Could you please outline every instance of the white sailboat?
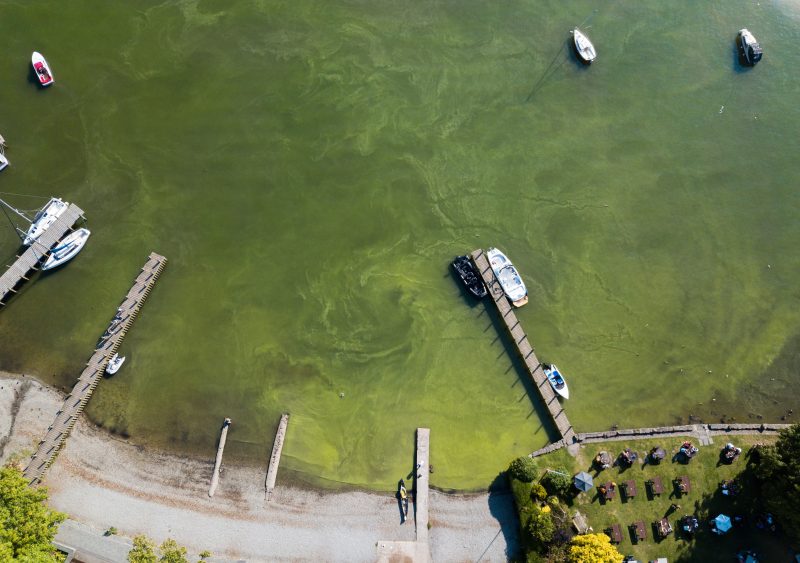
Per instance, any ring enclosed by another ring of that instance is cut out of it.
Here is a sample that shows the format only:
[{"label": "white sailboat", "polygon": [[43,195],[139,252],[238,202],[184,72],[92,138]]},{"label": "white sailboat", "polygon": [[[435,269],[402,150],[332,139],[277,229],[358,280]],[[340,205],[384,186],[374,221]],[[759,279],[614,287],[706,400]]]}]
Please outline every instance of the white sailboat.
[{"label": "white sailboat", "polygon": [[9,162],[5,155],[0,152],[0,170],[2,170],[8,166],[9,166]]},{"label": "white sailboat", "polygon": [[596,58],[597,54],[594,46],[587,36],[581,32],[578,28],[574,28],[572,32],[574,45],[577,53],[581,60],[590,65]]},{"label": "white sailboat", "polygon": [[40,236],[44,233],[47,228],[53,224],[56,220],[68,207],[69,203],[64,201],[59,198],[53,197],[35,216],[29,228],[23,241],[24,246],[29,246]]},{"label": "white sailboat", "polygon": [[[18,233],[25,246],[29,246],[48,229],[65,210],[69,207],[69,203],[53,196],[42,208],[37,211],[32,219],[25,213],[29,212],[18,209],[2,199],[0,199],[0,204],[14,213],[29,223],[29,227],[26,232],[12,222],[12,224]],[[10,221],[10,217],[6,214]]]},{"label": "white sailboat", "polygon": [[81,228],[71,233],[63,238],[56,247],[51,250],[49,256],[42,266],[42,270],[49,270],[59,266],[67,262],[76,256],[86,243],[91,233],[87,228]]}]

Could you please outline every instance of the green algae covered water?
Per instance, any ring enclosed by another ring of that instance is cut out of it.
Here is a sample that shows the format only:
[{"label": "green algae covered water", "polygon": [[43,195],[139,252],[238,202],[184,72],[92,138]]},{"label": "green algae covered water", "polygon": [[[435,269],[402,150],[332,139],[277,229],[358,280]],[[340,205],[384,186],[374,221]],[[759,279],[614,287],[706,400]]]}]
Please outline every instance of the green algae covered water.
[{"label": "green algae covered water", "polygon": [[[4,55],[0,60],[0,132],[8,139],[11,168],[0,173],[0,191],[13,203],[29,209],[55,194],[82,206],[93,234],[83,253],[65,268],[38,278],[0,314],[0,368],[30,373],[63,388],[70,387],[149,251],[167,255],[169,266],[120,351],[130,358],[118,375],[101,383],[87,410],[92,420],[141,444],[212,457],[221,419],[233,418],[225,459],[265,464],[281,411],[291,414],[281,476],[324,486],[353,485],[387,489],[409,471],[416,426],[432,428],[433,485],[463,489],[486,487],[511,459],[544,445],[550,436],[489,311],[466,297],[447,268],[453,255],[497,245],[515,262],[529,286],[530,304],[518,313],[542,360],[557,362],[571,385],[567,413],[578,431],[703,420],[778,420],[798,405],[800,240],[797,158],[800,123],[797,78],[800,11],[788,2],[664,3],[459,2],[186,1],[157,3],[1,2]],[[734,37],[746,25],[766,50],[759,66],[744,70],[736,60]],[[592,67],[578,65],[567,44],[571,28],[581,23],[600,53]],[[32,85],[28,59],[34,49],[47,56],[57,83],[45,92]],[[13,231],[0,228],[1,255],[10,259],[17,250]]]}]

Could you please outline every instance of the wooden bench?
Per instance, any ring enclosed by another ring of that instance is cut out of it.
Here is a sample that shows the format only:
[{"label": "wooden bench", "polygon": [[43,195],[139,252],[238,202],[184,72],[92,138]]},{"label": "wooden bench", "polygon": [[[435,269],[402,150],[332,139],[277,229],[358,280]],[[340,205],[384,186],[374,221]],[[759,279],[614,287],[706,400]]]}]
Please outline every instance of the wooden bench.
[{"label": "wooden bench", "polygon": [[664,487],[662,481],[660,477],[656,476],[646,482],[650,488],[652,495],[661,495],[664,491]]},{"label": "wooden bench", "polygon": [[646,540],[647,536],[646,529],[644,521],[638,521],[631,524],[631,528],[635,534],[636,542]]},{"label": "wooden bench", "polygon": [[613,500],[616,496],[617,492],[617,488],[614,482],[608,482],[600,486],[599,491],[602,497],[605,501],[609,501]]},{"label": "wooden bench", "polygon": [[614,524],[609,528],[604,531],[610,538],[612,543],[618,544],[622,542],[622,530],[620,524]]},{"label": "wooden bench", "polygon": [[684,475],[679,477],[675,480],[675,484],[679,493],[682,495],[688,495],[691,491],[691,483],[688,476]]},{"label": "wooden bench", "polygon": [[637,494],[637,488],[634,480],[628,480],[622,483],[624,493],[626,498],[634,498]]},{"label": "wooden bench", "polygon": [[659,537],[664,538],[674,531],[672,527],[667,518],[663,518],[658,521],[655,524]]}]

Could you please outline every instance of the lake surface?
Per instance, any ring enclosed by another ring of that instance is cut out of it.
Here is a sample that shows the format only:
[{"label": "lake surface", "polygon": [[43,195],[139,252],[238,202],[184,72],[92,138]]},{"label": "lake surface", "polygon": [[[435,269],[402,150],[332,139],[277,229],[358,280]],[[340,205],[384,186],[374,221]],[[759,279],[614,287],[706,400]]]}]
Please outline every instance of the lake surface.
[{"label": "lake surface", "polygon": [[[541,359],[558,363],[571,387],[566,413],[579,431],[703,420],[776,421],[798,405],[800,322],[800,198],[798,194],[800,10],[788,2],[663,3],[654,1],[600,3],[452,1],[226,2],[3,2],[0,127],[12,166],[0,175],[3,198],[29,209],[55,194],[84,208],[93,234],[83,253],[65,268],[38,278],[0,314],[0,368],[33,374],[62,388],[71,386],[150,250],[167,255],[170,263],[121,350],[129,359],[118,375],[101,383],[87,410],[91,419],[137,443],[212,457],[223,417],[233,418],[225,460],[266,464],[281,411],[292,413],[280,477],[326,486],[355,485],[389,490],[411,467],[415,427],[431,427],[435,486],[483,489],[514,458],[545,445],[549,433],[486,308],[468,299],[447,269],[452,256],[495,245],[507,252],[528,284],[531,303],[518,313]],[[754,70],[738,65],[733,39],[745,25],[760,39],[766,55]],[[569,30],[580,23],[600,51],[595,65],[582,67],[568,48]],[[42,92],[31,82],[28,57],[34,49],[48,57],[57,84]],[[11,258],[18,248],[11,228],[0,229],[0,255]]]}]

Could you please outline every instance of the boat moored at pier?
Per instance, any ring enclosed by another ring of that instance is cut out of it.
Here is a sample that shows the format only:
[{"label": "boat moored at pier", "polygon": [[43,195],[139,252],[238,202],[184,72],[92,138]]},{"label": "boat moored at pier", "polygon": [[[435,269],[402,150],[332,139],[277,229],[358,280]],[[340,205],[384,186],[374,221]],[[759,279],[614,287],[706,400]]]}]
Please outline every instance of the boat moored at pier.
[{"label": "boat moored at pier", "polygon": [[126,359],[125,355],[120,357],[118,353],[115,353],[109,361],[105,369],[105,373],[109,375],[113,375],[117,373]]},{"label": "boat moored at pier", "polygon": [[528,302],[527,289],[518,272],[512,263],[503,252],[495,248],[489,248],[486,253],[490,265],[502,289],[507,297],[515,307],[520,307],[524,305]]},{"label": "boat moored at pier", "polygon": [[481,299],[487,295],[487,290],[482,280],[478,275],[471,261],[468,256],[458,256],[453,260],[452,265],[454,269],[459,276],[466,289],[476,298]]},{"label": "boat moored at pier", "polygon": [[54,249],[51,250],[49,256],[42,266],[42,270],[49,270],[57,267],[69,261],[77,255],[82,249],[86,243],[91,233],[87,228],[80,228],[63,238]]},{"label": "boat moored at pier", "polygon": [[569,389],[563,377],[555,364],[542,364],[542,368],[551,386],[556,393],[565,399],[569,399]]},{"label": "boat moored at pier", "polygon": [[23,243],[26,246],[31,245],[49,226],[53,224],[56,220],[67,208],[69,204],[59,198],[52,197],[49,201],[35,216],[24,238]]}]

